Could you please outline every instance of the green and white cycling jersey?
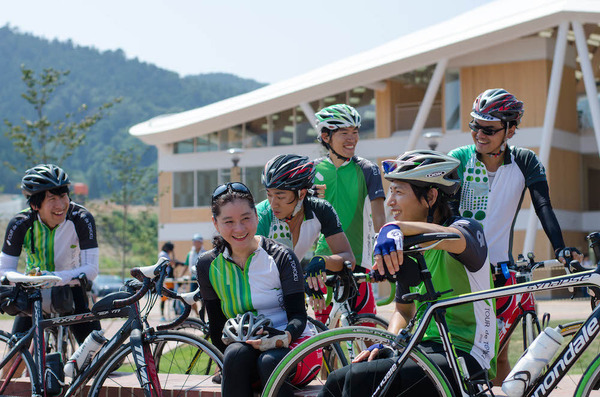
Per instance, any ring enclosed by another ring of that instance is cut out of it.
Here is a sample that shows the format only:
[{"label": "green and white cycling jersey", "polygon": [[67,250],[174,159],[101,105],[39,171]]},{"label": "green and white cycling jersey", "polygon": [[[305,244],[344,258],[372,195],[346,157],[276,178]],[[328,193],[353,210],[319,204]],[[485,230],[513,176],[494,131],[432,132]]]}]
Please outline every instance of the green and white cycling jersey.
[{"label": "green and white cycling jersey", "polygon": [[259,219],[257,234],[270,238],[288,247],[293,248],[294,252],[301,261],[311,249],[313,245],[322,232],[324,238],[343,232],[340,221],[335,211],[330,203],[322,199],[311,197],[306,197],[303,202],[304,219],[301,225],[297,242],[293,246],[293,239],[287,223],[274,216],[268,200],[265,200],[256,206]]},{"label": "green and white cycling jersey", "polygon": [[[455,217],[449,220],[447,226],[460,230],[466,240],[466,247],[464,252],[460,254],[451,254],[446,251],[433,249],[424,252],[424,257],[431,275],[436,291],[452,291],[442,297],[445,298],[493,288],[491,271],[487,257],[487,248],[484,235],[480,225],[475,220]],[[487,301],[480,301],[448,308],[446,312],[446,320],[453,344],[459,349],[468,353],[476,359],[482,367],[488,369],[492,378],[496,375],[496,354],[498,341],[495,308],[495,300],[491,299]],[[436,323],[432,321],[427,328],[423,341],[430,340],[441,343],[441,338]],[[395,300],[400,303],[407,303],[401,298],[404,294],[408,293],[410,289],[398,283]],[[412,292],[425,293],[425,288],[422,282],[419,286],[410,288]]]},{"label": "green and white cycling jersey", "polygon": [[[371,207],[371,200],[385,197],[379,168],[374,163],[358,156],[354,156],[337,169],[328,156],[315,160],[316,173],[314,181],[315,185],[326,184],[325,198],[333,207],[337,213],[341,222],[343,230],[349,241],[358,266],[368,269],[372,268],[372,255],[374,235]],[[330,255],[331,251],[322,235],[318,242],[315,254]]]},{"label": "green and white cycling jersey", "polygon": [[[284,305],[284,296],[304,292],[304,281],[298,260],[291,249],[261,236],[261,241],[257,250],[250,255],[243,270],[230,258],[229,252],[217,253],[215,249],[208,251],[200,256],[197,263],[198,281],[202,296],[205,301],[219,300],[222,312],[228,318],[251,311],[257,314],[262,314],[271,319],[274,327],[283,331],[289,323]],[[314,334],[313,328],[308,323],[301,336],[310,336]]]},{"label": "green and white cycling jersey", "polygon": [[24,210],[16,215],[9,223],[7,229],[0,259],[0,274],[16,270],[19,257],[24,248],[26,255],[26,271],[39,267],[43,271],[51,271],[63,279],[63,284],[71,283],[71,279],[84,272],[89,280],[94,280],[98,273],[99,254],[94,217],[81,205],[71,202],[68,208],[65,221],[60,224],[53,229],[48,228],[41,220],[38,213],[30,209]]},{"label": "green and white cycling jersey", "polygon": [[[458,159],[461,164],[458,169],[459,177],[462,181],[459,212],[461,216],[477,220],[483,226],[489,250],[489,259],[492,264],[496,264],[512,260],[513,236],[514,225],[523,200],[526,189],[537,183],[543,182],[546,187],[544,195],[547,195],[547,184],[545,171],[543,166],[534,152],[528,149],[511,146],[507,148],[504,157],[504,162],[494,174],[492,179],[483,162],[479,160],[475,145],[468,145],[453,150],[448,154]],[[559,239],[563,240],[559,232]],[[542,218],[543,224],[546,218]]]}]

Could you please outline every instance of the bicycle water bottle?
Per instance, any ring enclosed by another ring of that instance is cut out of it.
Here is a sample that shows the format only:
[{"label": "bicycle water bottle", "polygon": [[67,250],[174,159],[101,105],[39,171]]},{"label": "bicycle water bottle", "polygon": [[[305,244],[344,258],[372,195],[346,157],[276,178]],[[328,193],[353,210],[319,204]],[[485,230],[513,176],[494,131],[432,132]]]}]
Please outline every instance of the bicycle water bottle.
[{"label": "bicycle water bottle", "polygon": [[507,396],[512,397],[522,396],[526,390],[528,386],[538,378],[542,370],[553,357],[561,345],[564,338],[560,333],[558,329],[547,327],[531,344],[504,381],[502,385],[502,390]]},{"label": "bicycle water bottle", "polygon": [[95,354],[108,340],[103,335],[103,330],[93,330],[87,337],[67,362],[64,368],[65,375],[73,378],[84,368],[90,363]]}]

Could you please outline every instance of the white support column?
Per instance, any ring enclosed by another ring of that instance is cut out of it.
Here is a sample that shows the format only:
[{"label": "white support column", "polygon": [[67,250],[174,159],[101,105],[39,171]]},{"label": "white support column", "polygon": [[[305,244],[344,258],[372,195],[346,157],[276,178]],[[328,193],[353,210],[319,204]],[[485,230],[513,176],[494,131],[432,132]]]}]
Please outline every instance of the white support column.
[{"label": "white support column", "polygon": [[442,58],[437,64],[424,96],[423,100],[419,109],[407,144],[406,151],[414,150],[417,144],[428,116],[446,69],[448,62],[448,58]]},{"label": "white support column", "polygon": [[598,93],[596,87],[595,79],[588,53],[587,41],[581,24],[577,21],[572,21],[572,25],[575,36],[575,41],[580,62],[585,87],[592,118],[597,145],[600,153],[600,102],[598,98]]},{"label": "white support column", "polygon": [[[303,102],[299,104],[300,109],[301,108],[307,119],[310,123],[312,127],[316,130],[316,125],[315,112],[312,108],[308,102]],[[319,134],[318,130],[316,134]]]},{"label": "white support column", "polygon": [[[544,122],[542,132],[542,137],[539,150],[539,158],[543,165],[548,165],[551,146],[552,136],[554,132],[555,119],[560,91],[561,82],[563,73],[567,39],[568,22],[564,21],[559,26],[556,41],[552,67],[545,112]],[[537,228],[539,221],[532,205],[531,204],[523,249],[524,256],[529,252],[533,252],[537,232]]]}]

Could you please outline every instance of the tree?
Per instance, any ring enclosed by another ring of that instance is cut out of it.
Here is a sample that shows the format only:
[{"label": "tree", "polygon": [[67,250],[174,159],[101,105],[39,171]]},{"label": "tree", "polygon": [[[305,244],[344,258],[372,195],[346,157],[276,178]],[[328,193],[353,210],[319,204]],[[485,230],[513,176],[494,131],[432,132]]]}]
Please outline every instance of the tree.
[{"label": "tree", "polygon": [[[22,116],[20,125],[16,125],[5,118],[4,123],[8,129],[5,134],[12,142],[16,151],[24,155],[28,167],[36,164],[45,163],[62,164],[65,159],[72,155],[74,150],[83,144],[87,131],[105,116],[107,111],[122,100],[116,97],[113,101],[102,104],[94,113],[88,114],[87,104],[82,104],[75,113],[66,113],[62,119],[51,121],[46,113],[46,107],[51,101],[56,89],[65,83],[63,78],[69,75],[70,71],[60,71],[50,68],[46,68],[36,76],[34,71],[21,65],[21,78],[27,87],[26,92],[20,95],[34,108],[34,116],[32,121]],[[7,164],[12,170],[16,170],[15,164]]]},{"label": "tree", "polygon": [[[115,236],[108,242],[116,246],[121,255],[122,267],[122,277],[125,278],[125,271],[127,267],[127,257],[136,238],[141,238],[147,240],[147,236],[140,236],[138,232],[134,235],[130,235],[132,230],[129,224],[129,210],[131,205],[135,203],[148,203],[148,201],[155,201],[157,196],[156,192],[155,169],[141,166],[141,159],[146,149],[141,149],[141,145],[132,144],[118,150],[112,148],[108,158],[110,183],[113,190],[110,201],[122,207],[122,221],[108,225],[107,230],[114,230]],[[155,236],[158,230],[153,230]],[[120,232],[117,230],[120,225]]]}]

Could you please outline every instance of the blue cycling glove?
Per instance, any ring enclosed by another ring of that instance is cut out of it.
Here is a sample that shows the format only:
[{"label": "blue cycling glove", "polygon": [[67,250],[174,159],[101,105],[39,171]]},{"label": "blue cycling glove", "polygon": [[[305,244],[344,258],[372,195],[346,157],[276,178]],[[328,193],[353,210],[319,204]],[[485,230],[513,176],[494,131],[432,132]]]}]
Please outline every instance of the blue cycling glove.
[{"label": "blue cycling glove", "polygon": [[323,256],[315,255],[310,261],[307,265],[305,269],[305,277],[315,277],[325,271],[326,267],[326,261]]},{"label": "blue cycling glove", "polygon": [[393,223],[388,223],[383,226],[380,231],[377,237],[373,252],[373,255],[379,255],[383,256],[387,255],[391,252],[396,251],[403,251],[403,235],[400,227]]}]

